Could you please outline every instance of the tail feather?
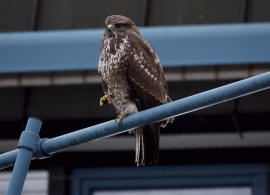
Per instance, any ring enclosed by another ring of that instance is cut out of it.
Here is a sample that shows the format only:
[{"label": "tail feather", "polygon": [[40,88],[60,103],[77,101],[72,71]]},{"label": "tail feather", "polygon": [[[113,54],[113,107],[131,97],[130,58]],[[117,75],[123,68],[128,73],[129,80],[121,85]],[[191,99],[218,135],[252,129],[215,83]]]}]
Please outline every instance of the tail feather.
[{"label": "tail feather", "polygon": [[160,128],[159,124],[152,124],[154,125],[149,125],[142,128],[138,129],[135,130],[135,138],[136,148],[135,161],[137,165],[137,166],[152,165],[156,164],[158,163],[159,149],[159,142]]},{"label": "tail feather", "polygon": [[144,141],[143,130],[142,128],[135,130],[135,146],[136,144],[135,149],[136,149],[135,156],[135,162],[137,165],[138,166],[143,166],[145,162],[144,155],[144,143],[143,145]]}]

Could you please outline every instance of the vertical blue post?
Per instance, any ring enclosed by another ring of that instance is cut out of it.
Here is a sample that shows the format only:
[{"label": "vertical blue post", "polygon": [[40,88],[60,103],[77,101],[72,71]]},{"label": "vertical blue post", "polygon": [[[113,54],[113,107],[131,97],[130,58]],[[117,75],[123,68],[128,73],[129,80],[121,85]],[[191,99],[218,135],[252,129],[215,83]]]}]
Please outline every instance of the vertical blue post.
[{"label": "vertical blue post", "polygon": [[19,140],[18,146],[19,150],[14,167],[8,188],[7,195],[20,195],[22,191],[24,183],[30,163],[32,159],[33,154],[36,150],[39,139],[40,139],[39,134],[42,122],[39,119],[30,117],[28,120],[25,131],[23,131]]}]

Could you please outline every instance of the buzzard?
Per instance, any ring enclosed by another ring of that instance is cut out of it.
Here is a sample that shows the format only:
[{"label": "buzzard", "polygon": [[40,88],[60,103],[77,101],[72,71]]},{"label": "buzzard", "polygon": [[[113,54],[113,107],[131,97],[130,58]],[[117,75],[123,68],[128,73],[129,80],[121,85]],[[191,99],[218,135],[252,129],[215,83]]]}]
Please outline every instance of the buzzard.
[{"label": "buzzard", "polygon": [[[109,103],[113,104],[119,114],[117,117],[119,125],[125,116],[146,109],[170,102],[171,100],[168,94],[168,90],[163,71],[160,61],[155,51],[151,46],[140,34],[138,29],[130,18],[120,15],[111,15],[106,18],[105,23],[106,28],[101,42],[101,46],[98,70],[102,77],[102,86],[105,95],[100,100],[100,106]],[[151,124],[133,131],[135,135],[136,150],[135,161],[137,166],[146,165],[157,164],[159,152],[159,146],[160,126],[165,127],[168,122],[172,122],[174,119],[169,119],[160,123]]]}]

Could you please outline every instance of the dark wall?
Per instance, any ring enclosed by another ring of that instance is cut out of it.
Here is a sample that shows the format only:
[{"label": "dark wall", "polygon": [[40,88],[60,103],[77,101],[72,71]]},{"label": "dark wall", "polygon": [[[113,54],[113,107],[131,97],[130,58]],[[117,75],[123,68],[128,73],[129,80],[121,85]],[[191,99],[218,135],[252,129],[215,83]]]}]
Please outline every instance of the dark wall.
[{"label": "dark wall", "polygon": [[224,1],[208,0],[172,0],[168,1],[158,0],[94,0],[56,0],[52,1],[48,0],[0,0],[0,31],[4,32],[9,31],[51,30],[58,29],[75,29],[103,27],[105,17],[112,14],[121,14],[126,15],[132,18],[138,26],[149,25],[165,25],[188,24],[228,23],[243,22],[253,22],[270,21],[270,2],[267,0],[254,1],[256,0],[228,0]]},{"label": "dark wall", "polygon": [[37,8],[38,0],[1,0],[0,3],[0,31],[26,31],[33,30],[35,25]]},{"label": "dark wall", "polygon": [[177,0],[167,1],[159,0],[151,1],[149,8],[149,12],[147,20],[149,25],[164,25],[187,24],[197,24],[220,23],[228,23],[243,22],[243,13],[245,9],[244,0],[228,0],[224,1],[208,0]]},{"label": "dark wall", "polygon": [[40,1],[38,16],[37,30],[52,29],[64,29],[85,28],[102,27],[105,19],[107,15],[115,14],[119,14],[128,15],[134,19],[138,25],[144,25],[144,14],[146,11],[146,1],[142,0],[115,0],[111,1],[105,0],[63,0],[47,1]]}]

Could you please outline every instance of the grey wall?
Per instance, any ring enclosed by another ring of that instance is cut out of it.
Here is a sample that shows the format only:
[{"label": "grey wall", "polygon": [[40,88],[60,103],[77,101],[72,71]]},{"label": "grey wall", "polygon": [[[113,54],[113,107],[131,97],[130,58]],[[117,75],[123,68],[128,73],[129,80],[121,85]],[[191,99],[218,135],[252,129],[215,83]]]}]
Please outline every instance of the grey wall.
[{"label": "grey wall", "polygon": [[253,22],[270,21],[270,2],[267,0],[254,1],[256,0],[226,0],[221,1],[211,0],[171,0],[169,1],[157,0],[71,0],[2,0],[0,2],[0,31],[18,31],[41,30],[68,29],[75,29],[103,27],[104,20],[107,15],[116,14],[121,14],[126,15],[132,18],[138,26],[149,25],[165,25],[188,24],[228,23],[243,22]]}]

